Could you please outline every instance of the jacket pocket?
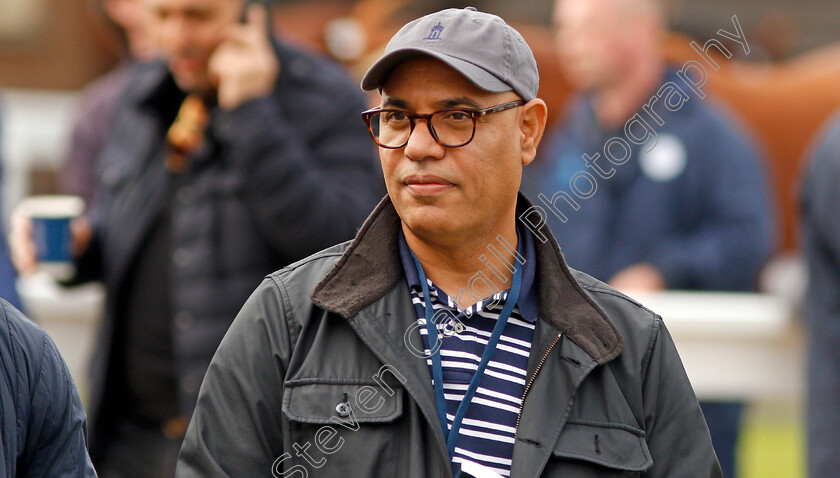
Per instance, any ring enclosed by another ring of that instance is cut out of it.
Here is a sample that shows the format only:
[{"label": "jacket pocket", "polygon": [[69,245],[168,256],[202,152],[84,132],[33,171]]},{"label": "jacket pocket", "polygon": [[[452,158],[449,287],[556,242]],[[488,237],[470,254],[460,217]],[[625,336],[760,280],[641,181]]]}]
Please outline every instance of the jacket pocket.
[{"label": "jacket pocket", "polygon": [[392,387],[369,380],[318,379],[290,381],[285,384],[283,411],[290,423],[290,455],[288,465],[302,466],[319,477],[347,478],[349,470],[355,476],[396,476],[398,449],[402,423],[404,392],[401,387]]},{"label": "jacket pocket", "polygon": [[354,421],[360,424],[392,422],[402,415],[402,392],[394,387],[384,386],[374,381],[369,382],[337,379],[325,383],[306,380],[292,381],[285,384],[283,411],[290,420],[304,423],[319,424],[333,424],[340,425],[348,421]]},{"label": "jacket pocket", "polygon": [[613,477],[636,476],[651,467],[653,463],[644,435],[643,431],[631,426],[617,423],[578,421],[570,420],[562,431],[553,451],[553,458],[549,466],[550,472],[545,476],[596,477]]}]

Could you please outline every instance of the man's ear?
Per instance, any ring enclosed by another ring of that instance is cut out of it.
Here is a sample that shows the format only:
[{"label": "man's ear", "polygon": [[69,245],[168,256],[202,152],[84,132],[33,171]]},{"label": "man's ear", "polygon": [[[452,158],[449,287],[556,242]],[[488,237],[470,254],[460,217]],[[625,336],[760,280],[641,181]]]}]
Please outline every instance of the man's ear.
[{"label": "man's ear", "polygon": [[522,156],[522,162],[523,166],[528,164],[533,161],[536,155],[537,149],[545,129],[547,118],[547,107],[544,101],[538,98],[534,98],[522,106],[522,112],[519,125]]}]

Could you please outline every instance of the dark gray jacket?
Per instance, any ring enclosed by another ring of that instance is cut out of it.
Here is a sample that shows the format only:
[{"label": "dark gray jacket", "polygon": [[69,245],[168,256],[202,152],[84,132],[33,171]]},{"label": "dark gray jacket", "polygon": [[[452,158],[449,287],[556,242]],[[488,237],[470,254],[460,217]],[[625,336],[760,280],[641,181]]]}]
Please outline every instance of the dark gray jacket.
[{"label": "dark gray jacket", "polygon": [[[246,303],[222,343],[206,375],[180,457],[176,477],[407,477],[451,477],[426,360],[410,354],[403,339],[416,319],[404,278],[397,246],[400,220],[387,197],[368,219],[353,242],[328,249],[269,276]],[[539,316],[529,363],[526,390],[513,456],[511,477],[721,477],[705,421],[672,341],[659,316],[598,281],[567,268],[554,239],[536,243]],[[407,334],[415,347],[421,347],[419,332]],[[520,213],[529,204],[520,196]]]},{"label": "dark gray jacket", "polygon": [[109,295],[106,313],[92,364],[90,386],[91,453],[95,463],[109,438],[109,422],[123,402],[115,391],[122,372],[114,356],[121,332],[120,319],[132,268],[150,231],[162,214],[170,214],[170,288],[173,342],[181,414],[190,415],[208,364],[237,311],[265,275],[328,246],[351,239],[384,190],[374,149],[359,113],[365,106],[358,89],[337,66],[281,44],[277,46],[281,70],[273,94],[244,103],[230,112],[212,108],[205,144],[190,157],[190,167],[173,180],[164,169],[164,136],[183,99],[164,63],[139,66],[117,110],[111,135],[98,161],[101,168],[100,189],[91,214],[95,229],[94,243],[80,262],[80,279],[103,278]]},{"label": "dark gray jacket", "polygon": [[808,387],[807,402],[808,458],[809,476],[816,477],[837,476],[840,465],[840,442],[837,438],[840,427],[840,402],[836,399],[840,388],[840,296],[840,203],[840,115],[836,115],[828,123],[813,146],[801,187],[802,223],[802,246],[807,263],[809,276],[807,294],[805,298],[805,313],[808,330]]}]

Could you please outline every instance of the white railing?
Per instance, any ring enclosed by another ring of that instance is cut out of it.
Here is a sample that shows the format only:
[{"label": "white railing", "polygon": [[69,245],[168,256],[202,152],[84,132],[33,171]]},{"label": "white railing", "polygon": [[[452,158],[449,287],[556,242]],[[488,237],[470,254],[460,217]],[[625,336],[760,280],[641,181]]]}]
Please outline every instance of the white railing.
[{"label": "white railing", "polygon": [[2,211],[4,220],[8,221],[10,212],[19,199],[28,194],[28,175],[33,167],[59,168],[65,158],[69,143],[73,117],[75,113],[78,94],[70,92],[12,89],[3,89],[0,93],[0,109],[2,128],[1,147],[3,163],[3,184]]},{"label": "white railing", "polygon": [[804,390],[803,332],[792,305],[788,300],[770,294],[693,292],[670,291],[659,293],[630,293],[634,298],[661,316],[673,337],[686,370],[698,397],[705,399],[724,399],[753,400],[772,398],[800,398]]}]

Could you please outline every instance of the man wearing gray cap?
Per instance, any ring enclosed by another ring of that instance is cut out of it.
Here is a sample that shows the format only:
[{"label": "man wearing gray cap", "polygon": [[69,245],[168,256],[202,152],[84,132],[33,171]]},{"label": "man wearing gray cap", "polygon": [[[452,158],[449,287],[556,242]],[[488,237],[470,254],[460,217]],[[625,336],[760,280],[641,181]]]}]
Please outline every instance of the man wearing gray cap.
[{"label": "man wearing gray cap", "polygon": [[658,316],[597,280],[568,268],[539,212],[518,192],[523,167],[533,160],[546,123],[546,105],[539,99],[536,61],[522,37],[499,17],[469,9],[448,9],[413,21],[400,30],[362,80],[363,89],[381,91],[381,106],[362,113],[379,151],[388,192],[353,239],[269,275],[244,306],[220,346],[204,380],[179,461],[177,477],[233,476],[316,477],[590,477],[594,476],[721,477],[704,419],[668,332]]}]

